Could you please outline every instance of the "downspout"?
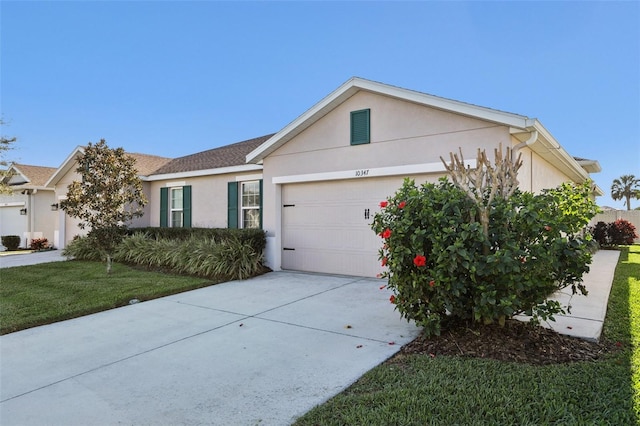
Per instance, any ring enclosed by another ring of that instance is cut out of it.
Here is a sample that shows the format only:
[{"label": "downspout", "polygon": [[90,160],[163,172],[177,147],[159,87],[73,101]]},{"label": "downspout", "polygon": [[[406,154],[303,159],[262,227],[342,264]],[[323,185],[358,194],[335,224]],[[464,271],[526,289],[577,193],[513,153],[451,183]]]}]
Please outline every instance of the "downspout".
[{"label": "downspout", "polygon": [[537,130],[533,130],[530,134],[530,138],[527,140],[516,145],[512,150],[512,161],[515,161],[517,157],[516,156],[518,152],[518,151],[527,146],[531,145],[537,140],[538,136],[538,132]]}]

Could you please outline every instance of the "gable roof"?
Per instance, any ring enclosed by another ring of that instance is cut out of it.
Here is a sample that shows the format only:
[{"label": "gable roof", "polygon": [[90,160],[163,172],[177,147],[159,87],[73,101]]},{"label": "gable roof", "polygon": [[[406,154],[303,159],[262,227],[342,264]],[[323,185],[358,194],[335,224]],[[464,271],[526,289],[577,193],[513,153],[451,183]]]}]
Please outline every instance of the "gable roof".
[{"label": "gable roof", "polygon": [[319,120],[339,105],[360,91],[364,91],[382,95],[494,123],[509,127],[510,133],[521,142],[520,147],[527,146],[536,153],[562,171],[574,181],[579,182],[589,179],[588,171],[599,171],[599,165],[584,163],[584,167],[565,150],[537,119],[422,93],[360,78],[353,77],[293,121],[261,145],[247,155],[246,162],[258,164],[266,157]]},{"label": "gable roof", "polygon": [[258,163],[271,153],[319,120],[336,107],[360,91],[365,91],[379,94],[427,106],[513,127],[524,128],[532,125],[535,120],[521,115],[501,111],[427,94],[356,77],[353,77],[289,124],[264,144],[247,155],[247,162]]},{"label": "gable roof", "polygon": [[232,169],[258,170],[262,167],[253,165],[247,165],[246,160],[247,155],[274,135],[274,134],[267,135],[185,156],[174,159],[158,169],[148,177],[148,180],[159,180],[174,177],[198,176],[203,175],[224,173]]},{"label": "gable roof", "polygon": [[[139,175],[144,176],[152,173],[157,169],[172,160],[169,158],[146,154],[134,153],[126,153],[135,159],[136,169]],[[71,153],[55,171],[46,182],[45,186],[49,187],[56,184],[61,178],[74,168],[78,157],[84,153],[84,146],[77,146]]]},{"label": "gable roof", "polygon": [[36,188],[44,188],[46,182],[56,170],[55,168],[49,167],[29,165],[14,163],[9,167],[8,183],[13,186],[14,185],[27,186]]}]

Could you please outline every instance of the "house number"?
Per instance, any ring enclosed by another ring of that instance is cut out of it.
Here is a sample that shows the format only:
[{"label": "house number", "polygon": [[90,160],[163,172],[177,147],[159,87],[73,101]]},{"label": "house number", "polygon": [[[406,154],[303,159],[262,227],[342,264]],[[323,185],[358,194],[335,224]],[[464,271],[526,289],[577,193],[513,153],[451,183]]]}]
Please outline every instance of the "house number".
[{"label": "house number", "polygon": [[355,176],[357,177],[361,177],[368,176],[369,172],[369,169],[362,169],[360,170],[356,170],[355,172]]}]

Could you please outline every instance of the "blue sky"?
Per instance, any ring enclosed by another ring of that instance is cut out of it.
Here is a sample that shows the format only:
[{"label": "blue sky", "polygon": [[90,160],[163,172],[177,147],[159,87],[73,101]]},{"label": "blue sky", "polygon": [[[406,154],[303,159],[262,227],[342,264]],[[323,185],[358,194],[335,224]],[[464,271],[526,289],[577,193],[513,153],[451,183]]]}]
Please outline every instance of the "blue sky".
[{"label": "blue sky", "polygon": [[105,139],[111,147],[124,147],[127,151],[177,157],[278,131],[351,77],[357,76],[460,101],[538,118],[571,155],[598,160],[604,170],[593,177],[606,194],[598,204],[623,208],[622,202],[609,199],[611,180],[625,173],[640,176],[640,2],[267,2],[159,1],[0,1],[0,6],[0,109],[5,123],[1,134],[19,137],[15,148],[6,159],[28,164],[58,167],[76,146]]}]

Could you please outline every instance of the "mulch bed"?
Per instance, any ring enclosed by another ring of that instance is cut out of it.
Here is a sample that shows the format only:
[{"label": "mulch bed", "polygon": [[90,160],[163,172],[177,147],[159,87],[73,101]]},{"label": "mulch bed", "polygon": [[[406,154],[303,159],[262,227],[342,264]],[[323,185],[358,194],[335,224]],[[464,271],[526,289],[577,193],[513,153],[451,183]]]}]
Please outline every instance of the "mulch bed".
[{"label": "mulch bed", "polygon": [[536,365],[544,365],[582,361],[595,361],[617,347],[607,342],[592,342],[569,336],[559,334],[552,330],[515,320],[508,320],[503,328],[497,324],[487,325],[480,325],[457,322],[448,324],[443,328],[440,336],[425,337],[421,335],[401,349],[399,356],[411,354],[422,354],[434,357],[440,355],[485,358]]}]

